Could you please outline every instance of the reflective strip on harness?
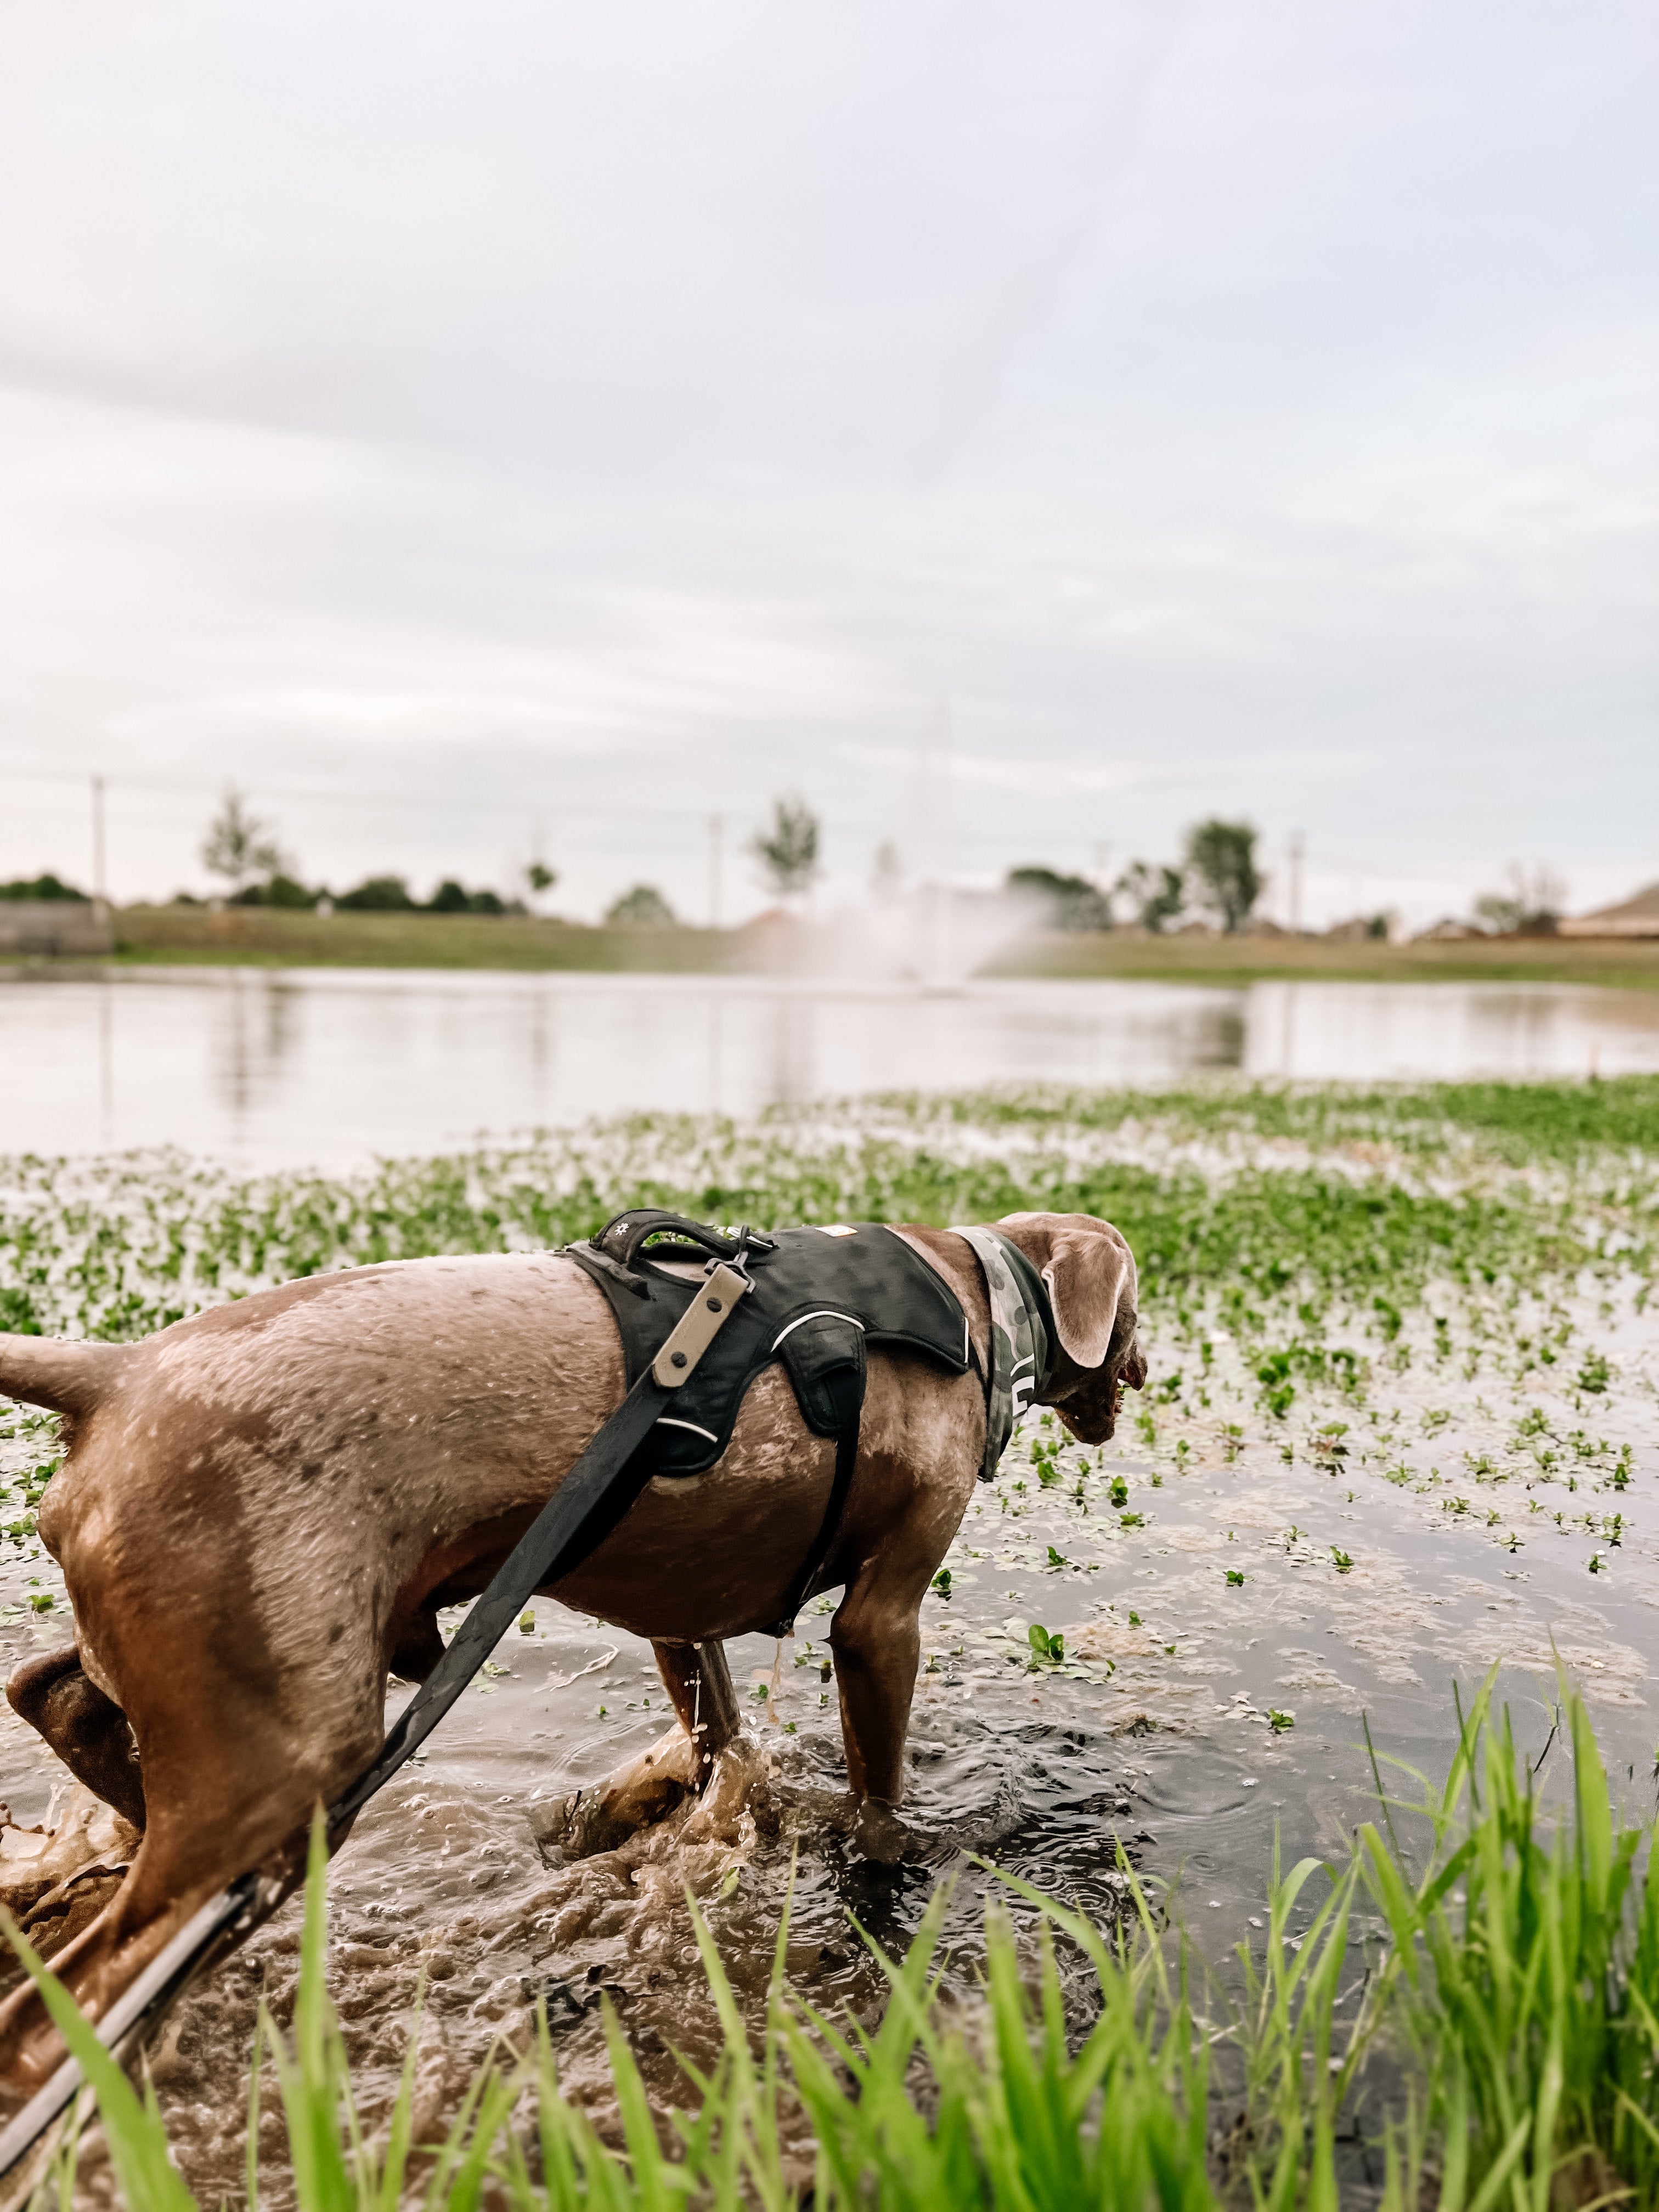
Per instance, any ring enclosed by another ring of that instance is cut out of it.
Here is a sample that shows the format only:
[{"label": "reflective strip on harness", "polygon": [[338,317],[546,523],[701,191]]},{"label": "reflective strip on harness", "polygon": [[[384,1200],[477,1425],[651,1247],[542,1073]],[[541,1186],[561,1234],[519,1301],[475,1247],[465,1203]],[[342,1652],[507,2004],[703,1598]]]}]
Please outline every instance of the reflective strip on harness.
[{"label": "reflective strip on harness", "polygon": [[856,1317],[834,1310],[823,1309],[799,1316],[787,1325],[773,1340],[771,1349],[774,1352],[797,1329],[810,1322],[823,1319],[839,1320],[865,1333],[866,1324]]},{"label": "reflective strip on harness", "polygon": [[714,1431],[699,1424],[669,1415],[659,1416],[656,1427],[668,1426],[685,1430],[718,1443],[719,1438]]}]

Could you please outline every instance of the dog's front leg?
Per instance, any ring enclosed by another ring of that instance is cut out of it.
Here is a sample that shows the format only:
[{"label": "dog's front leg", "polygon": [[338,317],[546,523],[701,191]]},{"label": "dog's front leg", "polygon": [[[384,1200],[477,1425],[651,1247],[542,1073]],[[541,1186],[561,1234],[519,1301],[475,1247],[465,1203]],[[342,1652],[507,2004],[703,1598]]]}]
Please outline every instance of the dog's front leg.
[{"label": "dog's front leg", "polygon": [[835,1616],[830,1629],[849,1784],[859,1806],[856,1839],[870,1856],[890,1861],[905,1850],[908,1835],[893,1812],[903,1795],[905,1743],[921,1651],[919,1618],[921,1591],[887,1578],[878,1567],[854,1581]]},{"label": "dog's front leg", "polygon": [[532,1831],[544,1854],[573,1860],[615,1848],[631,1834],[666,1814],[689,1794],[703,1791],[722,1753],[742,1732],[736,1698],[721,1645],[653,1642],[653,1654],[677,1716],[676,1724],[651,1747],[599,1783],[544,1806],[532,1815]]},{"label": "dog's front leg", "polygon": [[652,1645],[656,1662],[679,1721],[696,1750],[699,1785],[707,1780],[717,1755],[740,1734],[741,1718],[722,1644],[687,1644],[656,1641]]}]

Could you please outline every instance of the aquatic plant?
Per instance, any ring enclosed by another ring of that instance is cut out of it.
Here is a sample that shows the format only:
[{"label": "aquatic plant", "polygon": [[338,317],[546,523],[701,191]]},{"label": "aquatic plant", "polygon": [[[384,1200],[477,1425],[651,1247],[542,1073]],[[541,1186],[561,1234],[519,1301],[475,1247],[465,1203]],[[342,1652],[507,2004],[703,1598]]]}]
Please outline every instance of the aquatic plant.
[{"label": "aquatic plant", "polygon": [[[897,1098],[776,1112],[743,1123],[647,1116],[339,1178],[243,1176],[169,1157],[0,1163],[0,1323],[121,1339],[295,1274],[431,1252],[529,1251],[586,1231],[623,1205],[657,1201],[723,1219],[981,1218],[1026,1206],[1107,1212],[1136,1249],[1154,1383],[1111,1454],[1080,1448],[1044,1416],[974,1506],[927,1605],[949,1644],[1048,1705],[1074,1685],[1113,1685],[1133,1736],[1160,1723],[1132,1660],[1095,1644],[1071,1596],[1100,1589],[1193,1471],[1295,1461],[1298,1524],[1239,1525],[1206,1568],[1223,1635],[1272,1606],[1289,1572],[1353,1592],[1376,1571],[1376,1547],[1348,1528],[1356,1486],[1379,1475],[1460,1545],[1570,1547],[1577,1573],[1632,1574],[1651,1455],[1631,1416],[1642,1388],[1639,1336],[1659,1251],[1659,1082],[1617,1083]],[[768,2039],[730,2047],[687,2092],[688,2117],[659,2143],[622,2026],[610,2027],[618,2142],[559,2095],[552,2035],[473,2087],[447,2154],[404,2166],[396,2189],[447,2203],[790,2203],[812,2051],[840,2117],[810,2107],[821,2162],[842,2155],[870,2203],[1333,2203],[1370,2139],[1392,2203],[1528,2206],[1593,2198],[1598,2166],[1659,2202],[1644,2130],[1659,2127],[1647,2017],[1659,2006],[1639,1850],[1618,1838],[1607,1884],[1552,1870],[1590,1815],[1550,1828],[1510,1746],[1516,1796],[1487,1773],[1504,1740],[1481,1714],[1423,1857],[1381,1826],[1394,1893],[1372,1850],[1328,1876],[1307,1863],[1273,1887],[1261,1957],[1213,1976],[1170,1951],[1148,1890],[1126,1937],[1103,1936],[1116,1981],[1078,1996],[1089,1949],[1058,1916],[1010,1893],[1012,1972],[1028,2009],[1007,2014],[986,1936],[986,2011],[964,2010],[940,1940],[880,2027],[817,2019],[779,1984]],[[304,2127],[345,2145],[343,2185],[323,2151],[301,2204],[386,2204],[388,2121],[355,2123],[317,1965],[317,2019],[278,2065],[270,2029],[259,2048],[294,2128],[294,2083],[316,2090]],[[47,1417],[0,1408],[1,1526],[14,1562],[41,1571],[0,1622],[62,1604],[62,1584],[39,1553],[33,1516],[59,1458]],[[1113,2152],[1143,2196],[1088,2197],[1111,2185],[1089,2164],[1103,2082],[1139,2135]],[[1549,2040],[1563,1973],[1591,1960],[1564,2016],[1558,2088]],[[1432,1884],[1478,1832],[1486,1875]],[[1268,1741],[1293,1718],[1263,1690],[1249,1719]],[[1027,2151],[1057,2130],[1070,2114],[1069,2166]],[[994,1570],[1043,1576],[990,1608]],[[1084,2056],[1092,2022],[1116,2008],[1118,2040]],[[1176,1621],[1149,1611],[1148,1643],[1171,1657]],[[1511,2042],[1477,2049],[1478,2023],[1504,2018]],[[352,2161],[360,2136],[382,2162],[372,2186]],[[914,2003],[924,2025],[905,2044],[893,2009]],[[826,2166],[817,2203],[854,2202]],[[1524,2112],[1532,2132],[1495,2182]],[[1554,1964],[1553,1926],[1576,1930]],[[1201,1621],[1180,1621],[1183,1657]]]}]

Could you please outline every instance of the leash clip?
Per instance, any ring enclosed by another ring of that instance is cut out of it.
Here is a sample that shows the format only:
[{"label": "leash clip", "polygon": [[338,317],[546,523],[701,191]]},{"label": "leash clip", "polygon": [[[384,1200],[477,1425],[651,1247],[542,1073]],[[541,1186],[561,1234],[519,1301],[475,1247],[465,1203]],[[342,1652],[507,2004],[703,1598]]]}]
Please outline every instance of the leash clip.
[{"label": "leash clip", "polygon": [[731,1269],[742,1279],[744,1295],[756,1287],[750,1269],[750,1252],[757,1258],[775,1249],[775,1239],[757,1235],[748,1224],[739,1224],[736,1232],[734,1251],[725,1260],[711,1260],[705,1269],[705,1276],[712,1278],[720,1266]]}]

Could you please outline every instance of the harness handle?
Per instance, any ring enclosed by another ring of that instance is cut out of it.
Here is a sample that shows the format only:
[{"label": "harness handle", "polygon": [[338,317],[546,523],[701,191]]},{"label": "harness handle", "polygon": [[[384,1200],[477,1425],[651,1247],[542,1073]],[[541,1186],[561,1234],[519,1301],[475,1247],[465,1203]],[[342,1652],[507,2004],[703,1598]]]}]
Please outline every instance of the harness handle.
[{"label": "harness handle", "polygon": [[[697,1261],[708,1258],[744,1267],[748,1261],[762,1259],[775,1249],[775,1240],[744,1225],[733,1236],[665,1209],[636,1207],[615,1217],[591,1240],[592,1248],[605,1258],[631,1271],[643,1261]],[[653,1237],[664,1242],[647,1251],[642,1250]]]}]

